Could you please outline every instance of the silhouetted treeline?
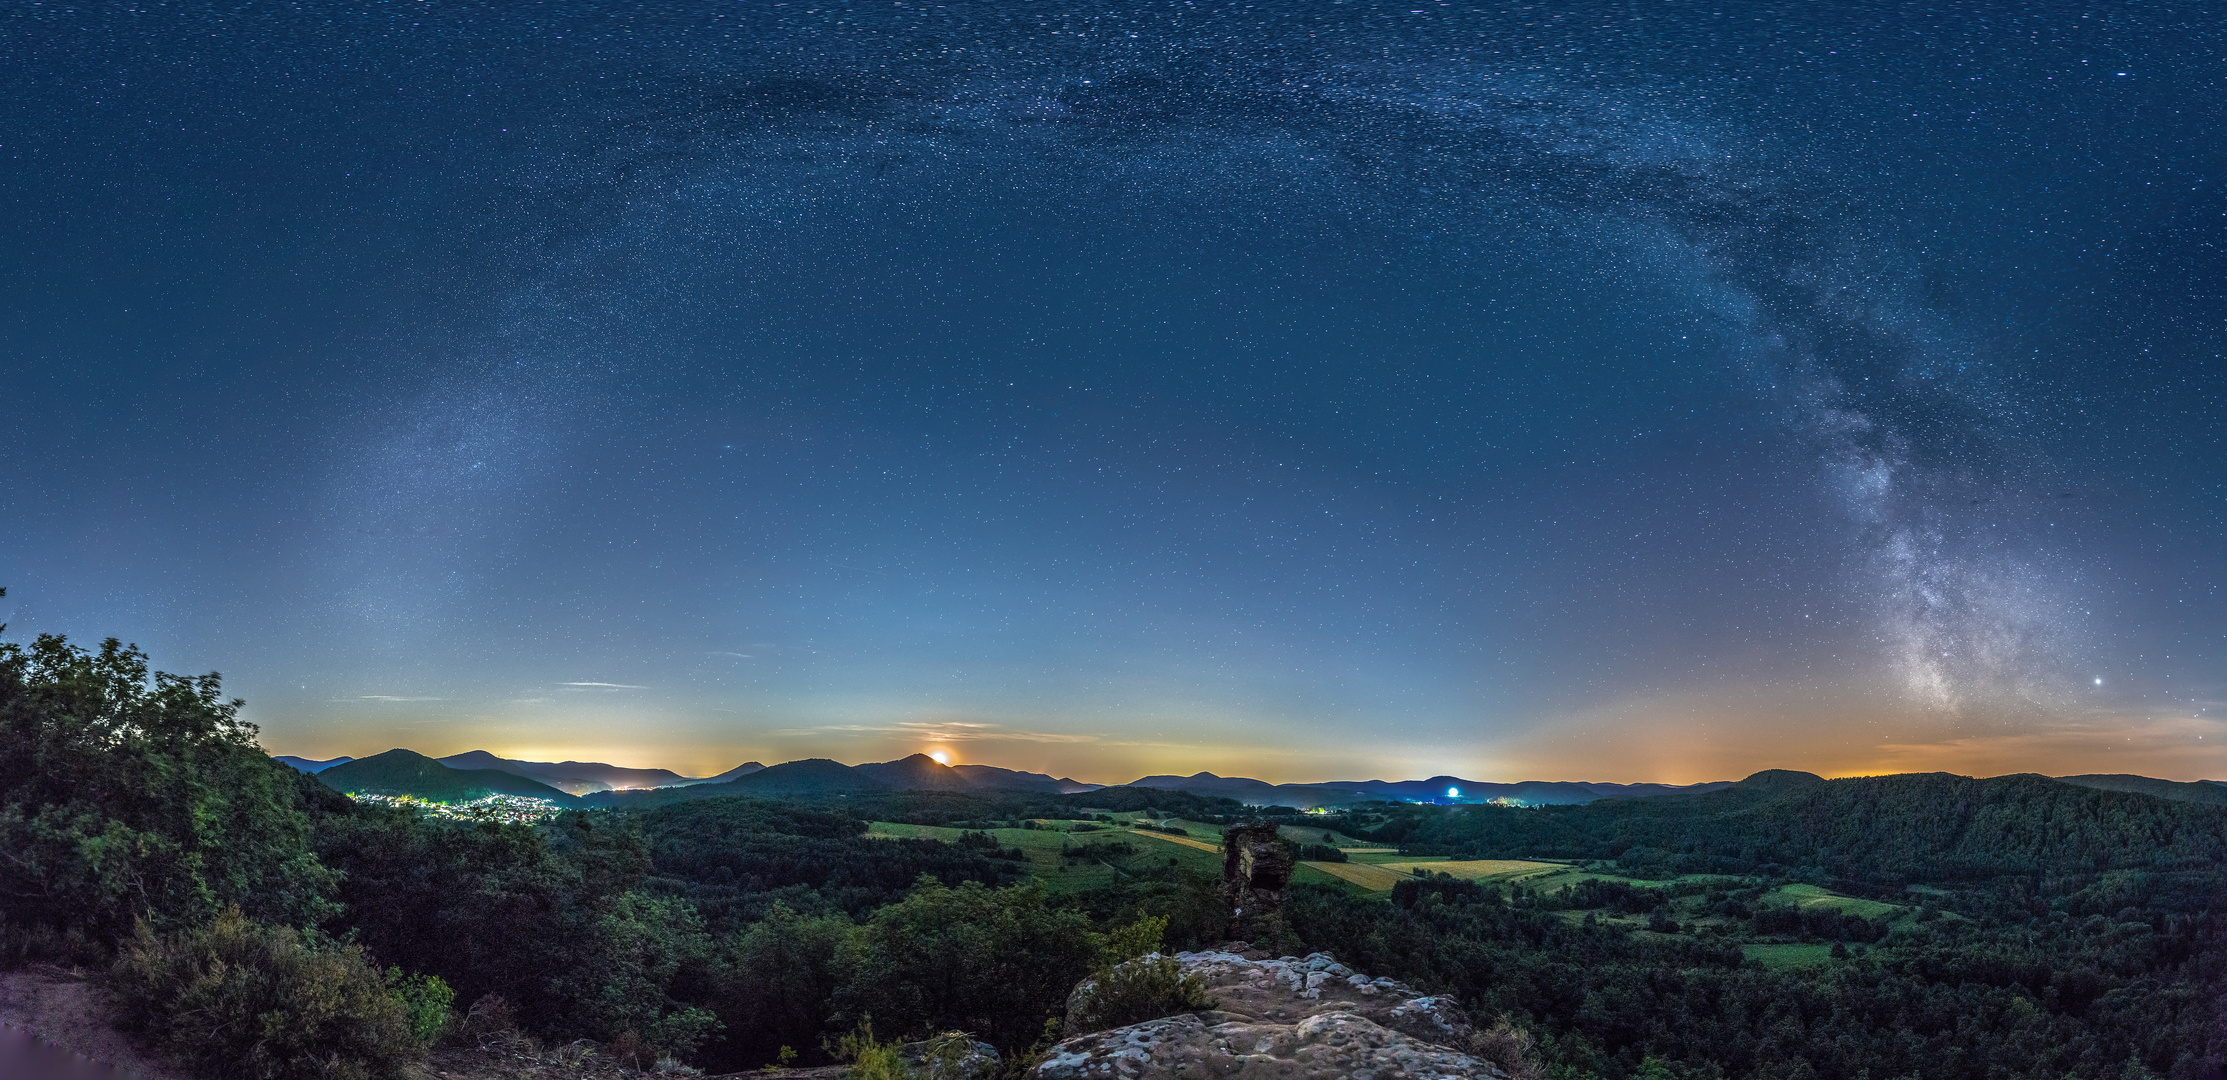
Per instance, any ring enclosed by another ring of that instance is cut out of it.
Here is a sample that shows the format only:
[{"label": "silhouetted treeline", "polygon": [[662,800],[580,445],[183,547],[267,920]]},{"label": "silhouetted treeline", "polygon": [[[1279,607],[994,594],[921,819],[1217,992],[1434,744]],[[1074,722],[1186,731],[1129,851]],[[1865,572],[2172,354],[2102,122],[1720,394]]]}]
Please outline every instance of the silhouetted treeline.
[{"label": "silhouetted treeline", "polygon": [[1875,885],[1983,881],[2008,875],[2052,878],[2120,870],[2213,872],[2227,856],[2227,808],[2065,784],[2039,776],[2012,776],[1981,780],[1945,774],[1912,774],[1827,781],[1801,773],[1767,773],[1717,792],[1547,807],[1380,808],[1390,819],[1369,834],[1413,852],[1483,858],[1511,856],[1615,860],[1624,869],[1641,873],[1746,873],[1769,868]]}]

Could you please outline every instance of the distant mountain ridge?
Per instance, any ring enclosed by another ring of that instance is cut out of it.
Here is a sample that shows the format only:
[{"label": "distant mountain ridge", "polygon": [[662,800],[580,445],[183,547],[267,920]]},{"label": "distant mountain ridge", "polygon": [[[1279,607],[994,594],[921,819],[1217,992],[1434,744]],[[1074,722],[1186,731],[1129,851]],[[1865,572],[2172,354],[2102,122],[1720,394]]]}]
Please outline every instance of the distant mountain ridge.
[{"label": "distant mountain ridge", "polygon": [[571,794],[528,777],[493,769],[455,769],[411,750],[399,749],[325,768],[314,774],[319,781],[340,792],[356,794],[406,795],[439,802],[470,801],[493,793],[543,798],[564,806],[578,805],[578,799]]},{"label": "distant mountain ridge", "polygon": [[2129,774],[2086,774],[2054,778],[2062,782],[2099,789],[2147,794],[2171,800],[2227,806],[2227,783],[2211,780],[2180,782],[2157,779]]},{"label": "distant mountain ridge", "polygon": [[324,769],[357,760],[347,755],[323,760],[310,759],[292,755],[277,755],[272,759],[305,773],[314,774]]},{"label": "distant mountain ridge", "polygon": [[538,762],[503,758],[482,749],[435,759],[442,764],[457,769],[490,769],[536,780],[574,795],[584,795],[603,790],[672,787],[721,782],[763,769],[759,762],[749,762],[716,776],[700,778],[686,777],[665,769],[620,767],[598,762]]},{"label": "distant mountain ridge", "polygon": [[585,798],[588,806],[650,806],[689,799],[734,795],[754,796],[807,795],[870,791],[1001,791],[1061,793],[1096,790],[1098,785],[983,765],[947,766],[922,753],[893,761],[852,766],[822,758],[791,761],[758,770],[729,781],[643,791],[601,791]]},{"label": "distant mountain ridge", "polygon": [[[819,757],[766,766],[753,761],[712,777],[691,778],[663,769],[636,769],[591,762],[528,762],[475,751],[435,759],[401,749],[372,757],[317,760],[282,754],[273,760],[318,777],[335,788],[445,799],[464,791],[533,795],[582,806],[649,805],[724,795],[767,797],[877,791],[994,791],[1071,794],[1103,789],[1107,786],[981,764],[946,765],[925,754],[854,766]],[[1202,772],[1188,776],[1150,775],[1115,788],[1177,791],[1262,805],[1331,808],[1376,801],[1531,805],[1579,805],[1601,800],[1700,794],[1737,786],[1732,780],[1687,785],[1561,781],[1487,782],[1442,775],[1423,780],[1375,780],[1274,784],[1255,779]],[[2181,802],[2227,805],[2227,783],[2209,780],[2178,782],[2126,774],[2087,774],[2046,779],[2084,787],[2144,794]],[[1751,787],[1816,782],[1814,774],[1767,769],[1739,783]],[[427,773],[426,767],[438,768],[463,777]]]},{"label": "distant mountain ridge", "polygon": [[1164,775],[1142,777],[1126,786],[1235,798],[1257,804],[1282,804],[1304,809],[1377,801],[1419,801],[1461,803],[1497,802],[1521,805],[1563,805],[1588,803],[1602,798],[1641,798],[1669,794],[1692,794],[1732,786],[1731,780],[1684,785],[1557,781],[1487,782],[1442,775],[1425,780],[1388,781],[1378,780],[1280,784],[1202,772],[1187,777]]}]

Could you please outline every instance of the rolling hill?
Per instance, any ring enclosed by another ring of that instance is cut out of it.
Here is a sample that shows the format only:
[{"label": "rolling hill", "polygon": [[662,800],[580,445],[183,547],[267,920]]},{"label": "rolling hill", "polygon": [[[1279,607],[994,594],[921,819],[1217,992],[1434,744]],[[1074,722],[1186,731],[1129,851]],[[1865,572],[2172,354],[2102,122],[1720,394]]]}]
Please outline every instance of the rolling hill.
[{"label": "rolling hill", "polygon": [[1671,794],[1691,794],[1728,787],[1731,781],[1710,782],[1692,785],[1640,784],[1559,781],[1483,782],[1442,775],[1425,780],[1386,781],[1380,780],[1277,784],[1241,777],[1222,777],[1205,771],[1189,776],[1157,775],[1140,778],[1124,786],[1168,790],[1232,798],[1258,805],[1278,804],[1304,808],[1341,806],[1374,801],[1415,801],[1461,803],[1501,803],[1519,805],[1578,805],[1606,798],[1640,798]]},{"label": "rolling hill", "polygon": [[1055,778],[1048,774],[1018,771],[980,764],[963,764],[950,767],[965,776],[980,789],[1070,794],[1100,789],[1103,785],[1086,783],[1063,777]]},{"label": "rolling hill", "polygon": [[315,773],[318,780],[341,792],[412,796],[436,802],[468,801],[490,794],[507,794],[543,798],[562,805],[576,805],[579,800],[566,792],[533,779],[494,769],[456,769],[406,749],[397,749],[327,768]]},{"label": "rolling hill", "polygon": [[980,765],[946,766],[923,753],[892,761],[850,766],[825,758],[805,759],[762,768],[725,782],[665,787],[652,791],[598,792],[586,798],[587,806],[651,806],[692,799],[732,795],[751,796],[811,795],[874,791],[1006,791],[1056,793],[1096,790],[1096,786],[1067,779]]},{"label": "rolling hill", "polygon": [[582,795],[602,790],[658,788],[722,782],[765,768],[757,762],[750,762],[713,777],[700,778],[686,777],[668,770],[621,767],[599,762],[541,762],[502,758],[481,749],[435,759],[449,768],[469,770],[495,770],[535,780],[575,795]]},{"label": "rolling hill", "polygon": [[2227,806],[2227,783],[2210,780],[2178,782],[2127,774],[2085,774],[2055,778],[2062,782],[2096,789],[2147,794],[2171,800]]},{"label": "rolling hill", "polygon": [[1980,779],[1943,773],[1905,774],[1827,780],[1808,773],[1772,770],[1712,792],[1524,810],[1478,807],[1453,815],[1401,811],[1370,836],[1413,851],[1471,858],[1530,857],[1615,860],[1626,869],[1659,873],[1749,873],[1765,867],[1805,867],[1829,877],[1871,883],[1984,881],[2007,875],[2087,875],[2116,870],[2213,873],[2227,854],[2227,812],[2218,806],[2070,783],[2031,773]]},{"label": "rolling hill", "polygon": [[325,760],[310,759],[292,755],[275,755],[274,760],[305,773],[315,774],[327,768],[357,760],[347,755]]}]

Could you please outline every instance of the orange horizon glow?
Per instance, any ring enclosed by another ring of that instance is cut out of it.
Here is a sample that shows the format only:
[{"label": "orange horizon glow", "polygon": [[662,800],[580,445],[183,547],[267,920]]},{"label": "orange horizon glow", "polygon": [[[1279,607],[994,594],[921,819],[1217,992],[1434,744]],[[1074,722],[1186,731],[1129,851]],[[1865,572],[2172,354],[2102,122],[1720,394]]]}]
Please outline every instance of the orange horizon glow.
[{"label": "orange horizon glow", "polygon": [[[1299,752],[1287,747],[1071,745],[1050,749],[1038,744],[977,746],[964,760],[1091,783],[1118,785],[1149,775],[1190,775],[1201,771],[1280,784],[1365,780],[1417,780],[1444,775],[1482,782],[1558,781],[1684,784],[1736,780],[1766,769],[1797,770],[1831,778],[1936,772],[1970,776],[2132,774],[2182,782],[2227,778],[2227,724],[2183,717],[2151,720],[2120,727],[2065,726],[1993,733],[1913,732],[1911,736],[1858,741],[1840,732],[1709,730],[1713,725],[1656,724],[1647,730],[1591,730],[1533,736],[1473,753],[1414,756],[1389,753],[1371,760],[1348,754]],[[458,740],[451,734],[419,752],[438,758],[478,748],[513,760],[601,762],[627,768],[665,768],[686,777],[714,776],[748,760],[770,765],[807,758],[828,758],[851,764],[893,760],[921,752],[949,766],[963,759],[945,746],[926,749],[874,739],[789,743],[725,750],[706,747],[624,747]],[[283,752],[320,760],[350,753],[335,740],[307,749],[288,739]],[[361,758],[393,747],[351,754]]]}]

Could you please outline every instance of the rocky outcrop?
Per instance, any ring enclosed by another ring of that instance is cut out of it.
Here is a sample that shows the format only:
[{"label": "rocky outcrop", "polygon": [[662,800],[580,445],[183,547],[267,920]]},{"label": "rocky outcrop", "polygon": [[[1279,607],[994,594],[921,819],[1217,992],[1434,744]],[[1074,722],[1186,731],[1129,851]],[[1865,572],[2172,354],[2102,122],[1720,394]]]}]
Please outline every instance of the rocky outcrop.
[{"label": "rocky outcrop", "polygon": [[1264,822],[1231,826],[1224,832],[1225,896],[1232,908],[1230,935],[1238,939],[1251,934],[1255,923],[1281,910],[1295,865],[1295,854],[1291,845],[1283,840],[1276,825]]},{"label": "rocky outcrop", "polygon": [[1423,1080],[1428,1077],[1509,1080],[1509,1071],[1479,1055],[1492,1040],[1478,1033],[1458,1004],[1450,998],[1420,994],[1398,982],[1358,974],[1325,954],[1272,959],[1244,950],[1241,942],[1227,949],[1175,954],[1186,973],[1204,981],[1217,1001],[1216,1008],[1078,1036],[1059,1043],[1030,1071],[1031,1080],[1204,1080],[1353,1077],[1359,1080]]}]

